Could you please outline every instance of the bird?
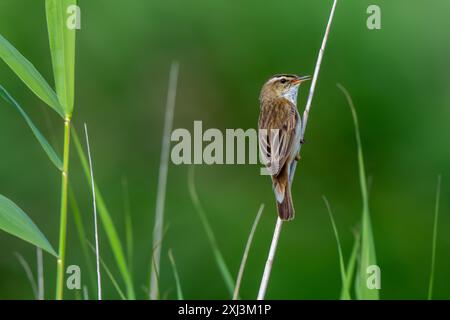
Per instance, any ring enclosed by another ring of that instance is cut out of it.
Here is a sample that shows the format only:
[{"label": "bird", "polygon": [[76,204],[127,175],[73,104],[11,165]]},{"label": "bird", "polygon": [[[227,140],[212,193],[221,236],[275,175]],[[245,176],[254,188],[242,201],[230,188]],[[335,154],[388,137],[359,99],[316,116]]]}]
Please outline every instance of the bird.
[{"label": "bird", "polygon": [[258,126],[259,147],[262,161],[266,166],[272,179],[273,190],[275,194],[278,215],[281,220],[294,220],[295,212],[292,201],[291,190],[291,184],[293,172],[293,164],[300,159],[299,152],[302,141],[302,124],[300,115],[297,109],[297,96],[300,85],[305,81],[310,80],[311,76],[306,76],[300,77],[293,74],[279,74],[271,77],[262,87],[259,99],[260,103],[260,110]]}]

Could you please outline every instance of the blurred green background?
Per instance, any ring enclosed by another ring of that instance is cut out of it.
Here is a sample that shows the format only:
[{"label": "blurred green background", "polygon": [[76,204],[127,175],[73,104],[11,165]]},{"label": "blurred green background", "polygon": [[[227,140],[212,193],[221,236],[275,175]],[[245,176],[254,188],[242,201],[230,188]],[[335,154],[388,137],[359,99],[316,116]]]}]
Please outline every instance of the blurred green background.
[{"label": "blurred green background", "polygon": [[[317,86],[301,160],[292,189],[297,218],[284,226],[266,298],[281,299],[338,299],[341,285],[336,245],[329,219],[321,195],[329,198],[341,236],[345,258],[349,256],[353,241],[352,230],[358,227],[362,206],[358,180],[354,131],[349,108],[335,83],[340,82],[350,91],[358,111],[367,172],[371,179],[370,196],[372,219],[378,262],[381,268],[381,299],[423,299],[427,295],[437,174],[442,173],[443,179],[436,265],[434,298],[450,299],[450,216],[450,125],[450,18],[450,2],[446,0],[422,1],[401,0],[385,1],[339,1]],[[124,241],[123,176],[128,180],[134,229],[133,275],[138,298],[146,298],[150,270],[149,266],[168,73],[171,61],[180,61],[180,71],[174,126],[192,129],[194,120],[202,120],[204,128],[255,128],[259,114],[258,95],[262,84],[274,73],[312,74],[332,1],[301,0],[263,1],[203,1],[199,0],[133,1],[80,0],[81,28],[77,35],[75,126],[81,130],[83,122],[88,122],[96,177],[121,236]],[[276,218],[274,199],[269,178],[259,175],[258,165],[202,165],[195,168],[198,193],[210,220],[221,250],[234,276],[237,272],[250,228],[260,204],[265,202],[266,208],[255,236],[242,286],[242,298],[252,299],[256,297]],[[0,101],[0,193],[12,199],[28,213],[56,248],[58,243],[60,177],[14,108]],[[187,188],[188,165],[170,165],[165,210],[167,229],[163,244],[160,285],[163,298],[176,298],[175,285],[167,254],[169,248],[173,249],[185,297],[193,299],[216,299],[229,297]],[[49,82],[53,83],[43,0],[0,0],[0,33],[18,48],[37,68]],[[35,248],[20,240],[0,231],[0,299],[29,299],[33,297],[29,282],[13,253],[20,252],[35,270]],[[62,150],[62,127],[60,119],[35,97],[5,64],[0,62],[0,82],[21,104],[58,150]],[[93,226],[90,193],[75,153],[72,148],[71,180],[80,203],[89,237],[93,243]],[[72,215],[69,215],[67,265],[76,264],[82,267],[82,283],[88,286],[91,298],[95,296],[81,251]],[[55,258],[44,254],[46,298],[54,298]],[[366,9],[372,3],[381,7],[382,30],[368,30]],[[100,238],[100,253],[120,281],[119,273],[102,228]],[[104,274],[104,298],[119,298]],[[299,107],[304,108],[308,84],[299,91]],[[75,298],[75,292],[66,290],[65,298]]]}]

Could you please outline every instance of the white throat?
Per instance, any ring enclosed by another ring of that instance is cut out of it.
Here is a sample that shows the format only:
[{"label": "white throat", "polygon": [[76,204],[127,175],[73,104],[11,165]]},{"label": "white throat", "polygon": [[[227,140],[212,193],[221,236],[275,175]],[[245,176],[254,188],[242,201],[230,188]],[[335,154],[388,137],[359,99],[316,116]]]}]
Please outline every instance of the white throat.
[{"label": "white throat", "polygon": [[281,95],[287,99],[295,105],[297,104],[297,98],[299,87],[298,85],[292,87]]}]

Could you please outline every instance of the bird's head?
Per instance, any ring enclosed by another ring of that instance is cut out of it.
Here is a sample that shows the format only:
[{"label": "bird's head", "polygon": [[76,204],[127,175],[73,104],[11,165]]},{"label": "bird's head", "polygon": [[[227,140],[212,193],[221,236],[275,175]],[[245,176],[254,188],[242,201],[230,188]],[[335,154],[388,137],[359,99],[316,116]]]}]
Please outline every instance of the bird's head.
[{"label": "bird's head", "polygon": [[296,75],[288,74],[280,74],[272,77],[265,83],[261,91],[260,100],[272,99],[281,98],[285,98],[292,102],[292,103],[296,104],[296,100],[299,86],[303,82],[311,79],[311,76],[306,76],[300,77]]}]

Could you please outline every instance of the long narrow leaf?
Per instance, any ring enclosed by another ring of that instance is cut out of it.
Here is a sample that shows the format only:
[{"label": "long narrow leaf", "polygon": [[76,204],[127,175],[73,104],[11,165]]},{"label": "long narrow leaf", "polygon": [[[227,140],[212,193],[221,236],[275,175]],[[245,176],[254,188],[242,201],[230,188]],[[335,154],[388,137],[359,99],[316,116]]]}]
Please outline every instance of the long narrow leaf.
[{"label": "long narrow leaf", "polygon": [[367,300],[379,300],[379,290],[377,289],[369,288],[367,284],[367,273],[368,267],[377,265],[376,260],[376,255],[369,208],[369,203],[366,176],[364,165],[364,161],[357,114],[353,102],[349,93],[342,85],[338,84],[338,88],[343,92],[346,98],[352,114],[355,129],[355,133],[357,145],[357,152],[359,172],[360,183],[363,205],[362,215],[361,246],[361,258],[359,272],[359,287],[360,299]]},{"label": "long narrow leaf", "polygon": [[[78,2],[75,0],[46,0],[45,4],[51,54],[54,74],[56,91],[61,105],[64,107],[65,114],[69,116],[72,114],[74,102],[74,84],[75,50],[75,38],[76,28],[70,28],[67,22],[68,16],[68,10]],[[78,14],[76,10],[74,14]],[[74,17],[77,19],[80,17]]]},{"label": "long narrow leaf", "polygon": [[75,194],[74,194],[72,186],[69,183],[69,203],[71,207],[78,236],[81,249],[86,260],[88,271],[89,277],[93,289],[96,285],[96,278],[91,257],[87,249],[87,244],[86,242],[87,238],[84,226],[83,220]]},{"label": "long narrow leaf", "polygon": [[222,276],[224,280],[226,286],[231,296],[233,296],[235,283],[223,256],[219,248],[213,231],[206,214],[200,203],[200,201],[195,187],[194,174],[194,168],[193,166],[189,169],[188,182],[188,186],[191,197],[197,212],[199,216],[204,228],[210,243],[217,265]]},{"label": "long narrow leaf", "polygon": [[129,193],[128,184],[126,177],[123,177],[122,182],[123,197],[124,207],[124,219],[126,243],[128,264],[130,270],[132,270],[133,262],[132,264],[133,258],[133,225],[131,216],[130,201]]},{"label": "long narrow leaf", "polygon": [[0,85],[0,95],[3,99],[14,107],[19,112],[26,122],[32,131],[34,135],[54,165],[60,170],[62,171],[63,165],[61,160],[52,147],[46,139],[32,121],[26,113],[14,98],[8,93],[4,87]]},{"label": "long narrow leaf", "polygon": [[171,250],[168,251],[169,258],[172,268],[176,284],[177,292],[177,298],[178,300],[182,300],[184,299],[183,296],[182,289],[179,276],[175,262],[175,260]]},{"label": "long narrow leaf", "polygon": [[31,270],[30,266],[23,256],[19,253],[15,251],[15,255],[25,272],[32,289],[35,299],[36,300],[38,300],[39,295],[38,294],[37,282],[34,278],[33,272]]},{"label": "long narrow leaf", "polygon": [[23,210],[10,200],[2,195],[0,195],[0,229],[37,246],[55,256],[58,256],[44,235]]},{"label": "long narrow leaf", "polygon": [[57,112],[62,117],[64,117],[64,110],[59,102],[56,94],[40,73],[36,69],[18,50],[1,35],[0,36],[0,56],[5,62],[27,86],[43,101]]},{"label": "long narrow leaf", "polygon": [[[97,184],[95,184],[95,188],[98,212],[114,255],[119,268],[119,270],[127,287],[127,297],[130,299],[135,299],[134,288],[131,275],[129,271],[121,241],[120,240],[110,214],[107,208]],[[88,183],[89,184],[91,180],[88,162],[75,130],[72,128],[72,135],[74,143]]]},{"label": "long narrow leaf", "polygon": [[170,135],[172,130],[174,113],[176,99],[179,64],[176,62],[172,62],[170,69],[168,91],[167,90],[166,110],[163,135],[162,140],[162,146],[159,171],[158,184],[156,200],[155,217],[153,231],[153,241],[152,246],[154,251],[152,255],[149,298],[153,300],[158,299],[159,295],[156,278],[160,271],[160,266],[162,242],[162,234],[164,227],[164,212],[166,192],[170,149]]},{"label": "long narrow leaf", "polygon": [[241,263],[238,273],[236,281],[236,283],[233,295],[233,300],[238,300],[239,298],[239,293],[242,280],[244,272],[246,266],[249,253],[253,240],[254,235],[260,219],[263,211],[264,209],[264,204],[261,204],[249,234]]},{"label": "long narrow leaf", "polygon": [[330,205],[326,197],[322,196],[323,199],[327,208],[327,209],[330,219],[334,233],[338,249],[339,261],[341,275],[342,287],[342,292],[341,299],[344,300],[349,300],[351,299],[349,287],[347,285],[346,276],[347,278],[346,273],[343,254],[340,240],[339,235],[333,216]]},{"label": "long narrow leaf", "polygon": [[356,265],[357,258],[360,247],[360,239],[359,232],[355,237],[354,243],[351,254],[349,260],[347,264],[345,279],[345,284],[341,291],[340,299],[343,300],[347,294],[346,292],[350,292],[350,290],[354,276]]},{"label": "long narrow leaf", "polygon": [[434,282],[435,262],[436,258],[437,234],[438,223],[439,215],[439,207],[441,188],[441,175],[438,176],[436,195],[435,212],[434,216],[433,235],[432,245],[431,266],[430,277],[429,281],[428,300],[432,299],[433,288]]}]

